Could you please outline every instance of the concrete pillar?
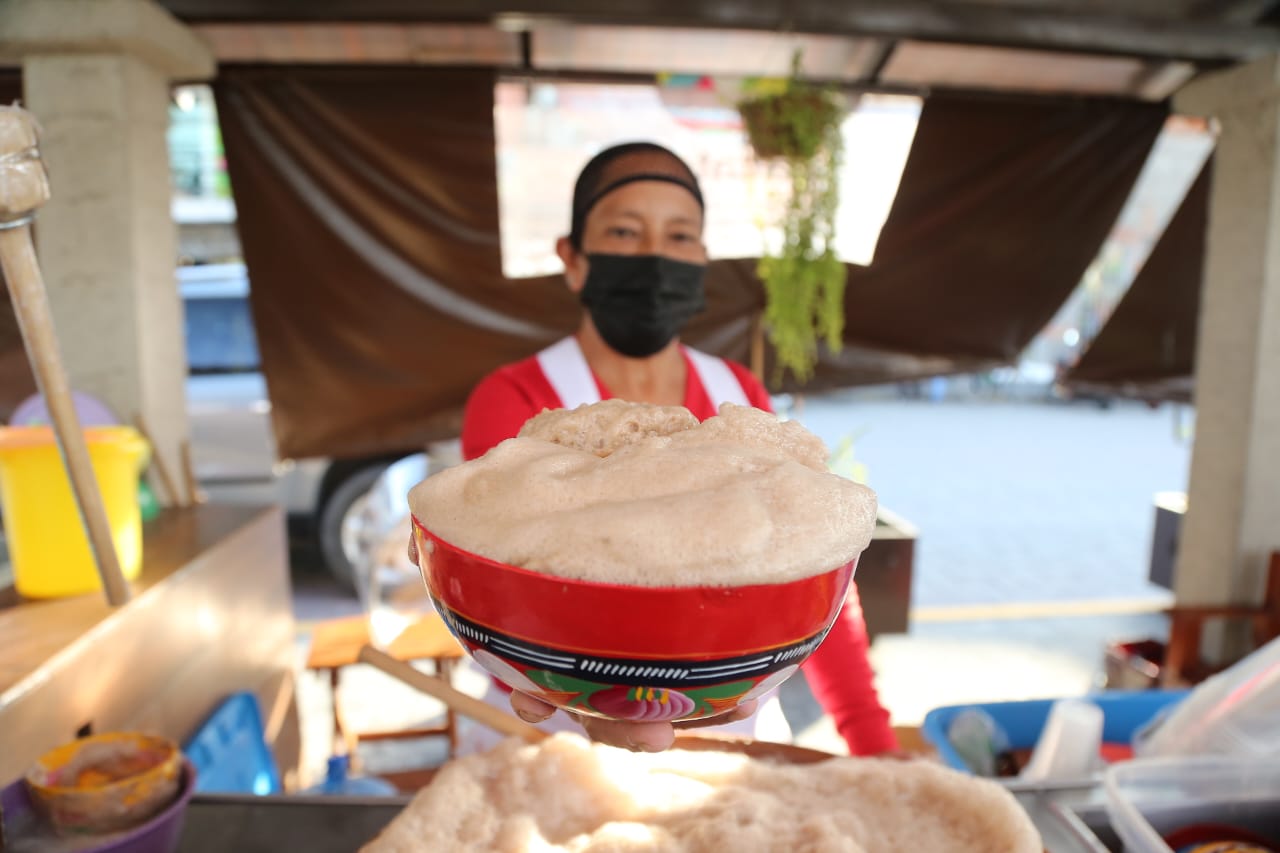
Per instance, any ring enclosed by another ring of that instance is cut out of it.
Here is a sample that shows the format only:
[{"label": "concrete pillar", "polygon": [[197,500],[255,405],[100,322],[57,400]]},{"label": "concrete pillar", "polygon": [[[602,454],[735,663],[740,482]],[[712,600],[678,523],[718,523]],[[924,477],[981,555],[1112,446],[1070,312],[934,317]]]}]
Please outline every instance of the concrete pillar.
[{"label": "concrete pillar", "polygon": [[1200,605],[1259,603],[1268,553],[1280,547],[1280,59],[1274,56],[1199,79],[1177,95],[1175,111],[1215,119],[1220,127],[1214,174],[1195,381],[1197,418],[1188,499],[1176,574],[1175,593],[1180,603]]},{"label": "concrete pillar", "polygon": [[26,104],[43,126],[41,149],[50,174],[53,197],[36,222],[37,247],[72,387],[101,397],[127,422],[141,415],[154,439],[156,453],[180,481],[181,447],[188,435],[185,401],[186,365],[181,301],[175,284],[176,230],[170,216],[170,178],[166,139],[171,80],[206,80],[214,71],[213,57],[199,39],[151,0],[0,0],[0,55],[22,58]]}]

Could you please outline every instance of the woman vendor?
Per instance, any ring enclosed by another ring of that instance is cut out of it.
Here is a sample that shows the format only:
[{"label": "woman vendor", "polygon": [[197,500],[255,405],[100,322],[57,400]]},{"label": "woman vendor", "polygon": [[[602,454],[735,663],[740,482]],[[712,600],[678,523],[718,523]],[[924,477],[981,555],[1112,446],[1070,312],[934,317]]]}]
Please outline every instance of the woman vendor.
[{"label": "woman vendor", "polygon": [[[609,148],[596,156],[582,169],[573,191],[571,232],[556,243],[568,285],[586,307],[577,332],[526,360],[497,369],[477,386],[466,405],[461,441],[464,458],[472,460],[517,433],[526,420],[546,409],[576,406],[609,398],[685,407],[702,421],[712,416],[725,401],[771,410],[769,393],[745,367],[683,346],[677,337],[687,322],[704,307],[703,277],[708,254],[702,239],[705,204],[693,171],[674,153],[652,143],[630,143]],[[897,741],[874,687],[865,626],[855,587],[826,639],[802,669],[817,700],[831,716],[853,755],[872,755],[897,751]],[[633,749],[657,751],[670,747],[675,734],[671,723],[631,723],[583,717],[579,721],[593,739]],[[518,691],[510,699],[513,709],[526,721],[556,726],[553,707]],[[712,721],[720,730],[752,735],[754,702]]]}]

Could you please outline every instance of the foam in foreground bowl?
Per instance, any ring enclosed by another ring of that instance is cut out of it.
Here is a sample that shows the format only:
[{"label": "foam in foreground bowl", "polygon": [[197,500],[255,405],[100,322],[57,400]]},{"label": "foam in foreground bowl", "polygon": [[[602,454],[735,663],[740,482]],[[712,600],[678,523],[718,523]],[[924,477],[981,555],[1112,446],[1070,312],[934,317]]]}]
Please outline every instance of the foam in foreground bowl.
[{"label": "foam in foreground bowl", "polygon": [[1039,853],[1043,848],[1036,829],[1013,796],[996,782],[965,775],[929,761],[835,758],[816,764],[778,765],[736,754],[673,751],[657,755],[632,754],[561,733],[535,747],[511,739],[487,754],[469,756],[449,764],[364,851],[368,853],[400,853],[498,850],[519,853],[562,851],[649,851],[653,853],[720,853],[724,851],[808,851],[814,853],[925,851],[932,853]]},{"label": "foam in foreground bowl", "polygon": [[801,426],[756,409],[726,404],[717,416],[699,424],[686,409],[609,401],[567,410],[547,411],[528,422],[518,437],[501,443],[482,458],[431,476],[409,494],[415,517],[431,532],[455,546],[504,563],[567,578],[647,586],[729,586],[782,583],[826,571],[851,561],[868,545],[875,526],[876,500],[872,490],[827,471],[824,444]]}]

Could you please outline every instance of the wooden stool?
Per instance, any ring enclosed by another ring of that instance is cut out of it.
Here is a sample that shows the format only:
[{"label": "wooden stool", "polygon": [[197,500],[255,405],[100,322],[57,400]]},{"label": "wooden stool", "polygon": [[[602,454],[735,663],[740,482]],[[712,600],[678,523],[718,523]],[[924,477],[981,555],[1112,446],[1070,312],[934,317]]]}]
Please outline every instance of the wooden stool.
[{"label": "wooden stool", "polygon": [[921,726],[893,726],[901,751],[922,757],[937,758],[936,749],[923,737]]},{"label": "wooden stool", "polygon": [[[367,616],[362,615],[322,622],[315,627],[306,666],[308,670],[329,670],[335,732],[346,744],[348,754],[354,758],[360,741],[416,738],[434,736],[448,737],[448,756],[452,758],[457,746],[457,719],[454,711],[446,707],[445,722],[438,726],[387,732],[356,733],[345,724],[339,700],[340,674],[344,667],[357,663],[360,649],[371,642]],[[398,660],[405,662],[432,660],[436,675],[448,682],[455,664],[465,653],[437,615],[429,614],[410,624],[384,651]]]}]

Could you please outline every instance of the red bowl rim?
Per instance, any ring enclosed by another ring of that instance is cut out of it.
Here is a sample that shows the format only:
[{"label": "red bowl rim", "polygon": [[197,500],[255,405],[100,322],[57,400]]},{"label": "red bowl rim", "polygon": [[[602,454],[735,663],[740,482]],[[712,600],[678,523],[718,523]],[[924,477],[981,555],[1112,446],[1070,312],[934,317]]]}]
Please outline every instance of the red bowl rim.
[{"label": "red bowl rim", "polygon": [[769,584],[677,586],[672,585],[658,586],[612,583],[586,580],[561,576],[512,565],[483,556],[455,545],[434,533],[421,522],[415,514],[411,514],[413,525],[434,542],[468,559],[538,581],[550,580],[567,585],[584,588],[627,590],[644,590],[675,593],[696,589],[722,589],[747,590],[766,589],[786,586],[839,571],[857,562],[857,558],[828,569],[796,579]]}]

